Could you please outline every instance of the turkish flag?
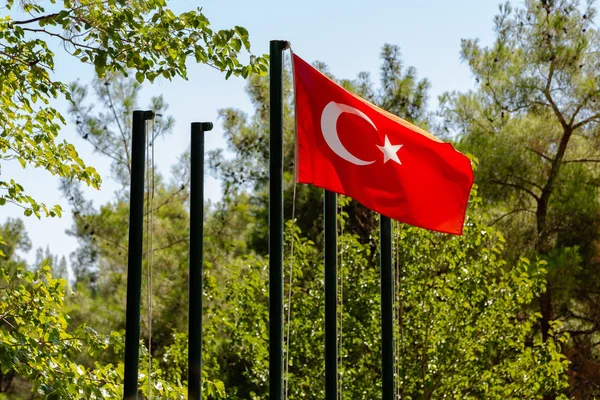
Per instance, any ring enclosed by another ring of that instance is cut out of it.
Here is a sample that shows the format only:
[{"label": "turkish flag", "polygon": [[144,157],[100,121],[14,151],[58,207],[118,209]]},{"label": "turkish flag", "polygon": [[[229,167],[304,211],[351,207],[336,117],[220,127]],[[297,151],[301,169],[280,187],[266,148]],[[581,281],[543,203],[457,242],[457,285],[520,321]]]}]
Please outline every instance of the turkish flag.
[{"label": "turkish flag", "polygon": [[345,90],[297,56],[293,54],[296,106],[297,139],[296,144],[296,182],[309,184],[351,197],[371,209],[385,216],[416,226],[446,233],[461,234],[470,192],[473,182],[473,173],[469,159],[454,149],[450,143],[445,143],[431,134]]}]

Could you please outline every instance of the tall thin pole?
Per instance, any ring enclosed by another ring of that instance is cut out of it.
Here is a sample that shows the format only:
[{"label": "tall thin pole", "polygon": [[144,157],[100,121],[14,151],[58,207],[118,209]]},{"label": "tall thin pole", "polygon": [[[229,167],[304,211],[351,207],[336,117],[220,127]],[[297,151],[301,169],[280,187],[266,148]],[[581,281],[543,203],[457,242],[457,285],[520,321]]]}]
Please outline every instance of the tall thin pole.
[{"label": "tall thin pole", "polygon": [[126,331],[124,377],[124,400],[138,399],[138,370],[140,323],[141,284],[142,276],[142,257],[144,204],[145,140],[145,121],[154,118],[154,113],[150,111],[141,111],[137,110],[133,112],[132,127],[132,133],[130,209],[128,254],[127,294],[126,299]]},{"label": "tall thin pole", "polygon": [[190,198],[190,237],[189,260],[189,320],[188,343],[188,400],[199,400],[203,397],[201,391],[202,383],[202,322],[203,300],[202,296],[203,290],[203,249],[204,207],[204,156],[205,132],[213,129],[213,124],[209,122],[193,122],[191,126],[191,150],[190,155],[191,161]]},{"label": "tall thin pole", "polygon": [[324,247],[325,303],[325,396],[326,400],[337,400],[338,394],[338,365],[337,342],[337,227],[337,196],[335,193],[325,190],[324,197]]},{"label": "tall thin pole", "polygon": [[380,216],[380,259],[381,281],[382,348],[382,400],[392,400],[394,397],[394,358],[393,335],[393,284],[392,261],[392,242],[391,221],[389,217]]},{"label": "tall thin pole", "polygon": [[273,40],[270,44],[270,137],[269,178],[269,362],[270,400],[282,400],[283,390],[283,285],[283,145],[283,52],[288,46],[287,41]]}]

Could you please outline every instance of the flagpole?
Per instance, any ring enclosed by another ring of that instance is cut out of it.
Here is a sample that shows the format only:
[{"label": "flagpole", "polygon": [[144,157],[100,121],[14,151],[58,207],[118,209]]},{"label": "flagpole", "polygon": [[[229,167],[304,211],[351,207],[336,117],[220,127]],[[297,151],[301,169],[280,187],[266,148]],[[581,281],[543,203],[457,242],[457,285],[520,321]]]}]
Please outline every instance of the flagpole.
[{"label": "flagpole", "polygon": [[146,141],[145,140],[145,121],[154,118],[154,111],[133,111],[132,126],[131,179],[128,254],[127,289],[126,300],[126,329],[124,375],[124,400],[138,399],[138,371],[140,324],[141,285],[142,275],[143,227],[144,203],[144,182]]},{"label": "flagpole", "polygon": [[380,215],[380,259],[381,281],[382,350],[382,400],[392,400],[394,397],[394,363],[393,340],[393,284],[392,261],[392,241],[391,222],[390,218]]},{"label": "flagpole", "polygon": [[324,264],[325,286],[325,400],[337,400],[338,394],[338,365],[337,342],[337,219],[337,193],[324,190]]},{"label": "flagpole", "polygon": [[269,167],[269,360],[270,400],[281,400],[283,392],[283,280],[283,83],[283,52],[288,46],[288,42],[279,40],[271,40],[270,45],[270,144]]},{"label": "flagpole", "polygon": [[188,347],[188,400],[199,400],[203,397],[201,391],[202,385],[202,335],[203,287],[203,253],[204,243],[203,239],[204,217],[204,158],[205,132],[212,130],[213,124],[209,122],[192,122],[191,127],[191,135],[190,168],[191,172],[190,181],[190,234],[189,257],[189,306]]}]

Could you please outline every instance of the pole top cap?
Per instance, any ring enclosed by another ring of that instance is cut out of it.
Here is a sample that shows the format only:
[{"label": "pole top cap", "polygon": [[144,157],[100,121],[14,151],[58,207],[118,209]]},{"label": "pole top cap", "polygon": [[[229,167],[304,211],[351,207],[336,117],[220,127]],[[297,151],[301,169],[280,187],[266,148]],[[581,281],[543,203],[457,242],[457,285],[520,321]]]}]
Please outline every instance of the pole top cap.
[{"label": "pole top cap", "polygon": [[289,41],[283,40],[272,40],[270,41],[271,45],[278,46],[281,51],[291,48],[291,44]]},{"label": "pole top cap", "polygon": [[192,127],[199,127],[201,131],[207,132],[205,131],[211,131],[213,128],[213,123],[211,122],[192,122]]},{"label": "pole top cap", "polygon": [[133,113],[136,114],[142,114],[143,121],[144,120],[149,120],[154,118],[155,117],[155,113],[153,111],[149,110],[134,110]]}]

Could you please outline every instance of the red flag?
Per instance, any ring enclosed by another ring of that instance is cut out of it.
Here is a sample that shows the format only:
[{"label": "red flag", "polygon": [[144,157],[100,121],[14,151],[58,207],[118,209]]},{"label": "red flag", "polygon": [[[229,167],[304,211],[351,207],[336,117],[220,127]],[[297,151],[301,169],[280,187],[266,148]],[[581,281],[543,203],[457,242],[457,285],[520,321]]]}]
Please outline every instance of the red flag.
[{"label": "red flag", "polygon": [[469,196],[473,181],[473,173],[469,159],[454,149],[452,145],[444,142],[429,133],[345,90],[294,54],[294,68],[297,132],[296,178],[299,183],[306,183],[351,197],[371,209],[391,218],[426,229],[461,235]]}]

